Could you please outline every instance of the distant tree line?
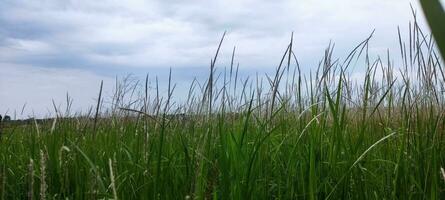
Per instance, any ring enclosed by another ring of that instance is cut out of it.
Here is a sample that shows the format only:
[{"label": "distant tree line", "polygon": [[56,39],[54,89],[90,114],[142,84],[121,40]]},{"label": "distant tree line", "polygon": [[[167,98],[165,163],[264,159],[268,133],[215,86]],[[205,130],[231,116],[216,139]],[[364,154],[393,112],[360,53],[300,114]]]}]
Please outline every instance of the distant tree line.
[{"label": "distant tree line", "polygon": [[5,115],[3,119],[2,115],[0,115],[0,122],[5,121],[3,122],[10,121],[11,121],[11,117],[9,115]]},{"label": "distant tree line", "polygon": [[2,126],[2,122],[6,122],[11,120],[11,117],[7,115],[4,116],[4,119],[2,115],[0,115],[0,136],[1,136],[3,132],[2,128],[3,130]]}]

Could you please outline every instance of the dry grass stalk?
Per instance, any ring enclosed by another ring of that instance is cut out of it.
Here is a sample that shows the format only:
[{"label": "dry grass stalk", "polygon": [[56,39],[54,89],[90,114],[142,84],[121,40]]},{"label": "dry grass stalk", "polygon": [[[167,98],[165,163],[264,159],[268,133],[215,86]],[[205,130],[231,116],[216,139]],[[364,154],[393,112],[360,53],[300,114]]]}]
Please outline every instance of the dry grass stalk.
[{"label": "dry grass stalk", "polygon": [[40,172],[40,180],[41,178],[40,187],[40,199],[42,200],[46,199],[47,186],[46,181],[46,155],[41,149],[40,152],[41,161]]},{"label": "dry grass stalk", "polygon": [[110,158],[109,160],[109,168],[110,172],[111,186],[113,192],[113,196],[115,200],[117,200],[118,199],[117,194],[115,183],[115,178],[113,172],[112,164],[112,160]]},{"label": "dry grass stalk", "polygon": [[34,199],[34,187],[33,189],[34,181],[34,162],[31,158],[30,161],[30,162],[28,166],[29,182],[28,195],[28,199],[30,200]]},{"label": "dry grass stalk", "polygon": [[445,180],[445,171],[443,167],[441,167],[441,172],[444,182]]}]

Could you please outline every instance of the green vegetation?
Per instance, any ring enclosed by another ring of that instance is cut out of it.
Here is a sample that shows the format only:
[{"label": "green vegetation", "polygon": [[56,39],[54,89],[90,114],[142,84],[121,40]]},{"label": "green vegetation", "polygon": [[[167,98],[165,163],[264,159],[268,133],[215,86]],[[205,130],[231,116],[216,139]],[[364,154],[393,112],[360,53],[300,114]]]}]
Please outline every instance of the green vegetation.
[{"label": "green vegetation", "polygon": [[[171,100],[175,87],[170,77],[167,94],[162,96],[156,80],[154,92],[150,92],[148,75],[145,83],[126,81],[116,83],[114,98],[104,100],[100,92],[97,107],[87,114],[69,115],[70,99],[67,100],[66,115],[55,105],[57,117],[48,121],[31,121],[27,124],[7,123],[4,127],[0,143],[0,199],[103,199],[362,199],[445,199],[445,181],[441,169],[445,164],[445,107],[443,62],[436,55],[431,38],[421,32],[416,22],[411,25],[408,43],[399,36],[402,65],[395,67],[390,54],[372,59],[368,52],[369,37],[352,50],[346,59],[332,59],[333,45],[328,46],[316,72],[303,73],[292,50],[295,46],[291,40],[274,75],[241,80],[232,58],[232,66],[219,71],[215,68],[218,52],[212,60],[208,79],[203,85],[196,81],[191,83],[189,95],[183,103]],[[354,68],[365,72],[357,77],[353,72]]]},{"label": "green vegetation", "polygon": [[440,2],[440,0],[420,0],[420,3],[425,14],[425,16],[427,20],[438,46],[443,58],[445,59],[445,24],[444,26],[445,18],[445,12]]}]

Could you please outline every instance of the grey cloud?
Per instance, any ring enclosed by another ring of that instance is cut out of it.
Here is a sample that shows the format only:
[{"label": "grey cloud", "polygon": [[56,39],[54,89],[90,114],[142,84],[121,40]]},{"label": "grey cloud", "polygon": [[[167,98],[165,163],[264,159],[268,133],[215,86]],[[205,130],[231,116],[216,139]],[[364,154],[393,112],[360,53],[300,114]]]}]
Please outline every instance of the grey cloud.
[{"label": "grey cloud", "polygon": [[[229,30],[227,49],[235,45],[239,46],[239,56],[246,65],[259,66],[273,65],[275,63],[271,58],[278,56],[289,37],[291,30],[296,32],[296,41],[301,43],[300,48],[306,49],[303,54],[313,49],[320,50],[332,39],[340,43],[345,41],[350,45],[350,38],[360,39],[364,37],[372,30],[367,23],[360,27],[356,24],[380,16],[367,11],[379,9],[372,6],[386,4],[386,9],[396,5],[404,5],[401,0],[388,3],[355,3],[349,0],[341,0],[334,2],[322,3],[318,1],[218,1],[127,1],[123,2],[109,1],[48,1],[7,1],[0,18],[0,31],[1,37],[32,40],[47,44],[56,51],[51,53],[35,51],[30,57],[29,53],[17,52],[13,59],[3,61],[45,65],[65,65],[70,65],[78,59],[79,66],[112,66],[117,65],[146,68],[174,66],[201,66],[207,63],[223,30]],[[405,11],[409,13],[407,2]]]},{"label": "grey cloud", "polygon": [[[264,72],[276,67],[293,31],[295,42],[294,50],[307,71],[316,65],[325,47],[331,40],[336,43],[336,56],[343,56],[376,28],[375,38],[371,42],[371,52],[385,54],[387,48],[398,52],[397,25],[401,25],[402,30],[406,30],[406,25],[411,18],[409,2],[413,2],[413,7],[418,8],[416,1],[394,0],[381,1],[377,0],[358,1],[354,0],[337,0],[333,1],[315,0],[294,1],[290,0],[270,1],[247,0],[187,1],[176,0],[158,1],[129,0],[125,1],[57,0],[3,0],[0,4],[0,68],[11,70],[16,66],[23,66],[21,72],[36,68],[40,73],[35,73],[36,79],[44,79],[48,77],[41,70],[48,69],[56,76],[74,71],[80,77],[84,75],[90,79],[85,82],[94,83],[100,79],[127,72],[141,74],[148,72],[164,76],[169,67],[173,67],[178,73],[177,79],[186,82],[193,76],[204,76],[222,33],[227,29],[228,33],[217,64],[221,69],[228,66],[233,46],[237,46],[236,62],[240,62],[242,70],[246,73]],[[63,87],[72,88],[71,83],[58,80],[62,86],[52,90],[59,92]],[[1,88],[3,92],[23,97],[8,88]],[[40,98],[39,95],[30,93],[29,100]],[[28,77],[18,76],[19,81],[26,82]],[[88,99],[95,92],[91,91],[83,97]],[[419,16],[420,22],[424,26],[423,19]],[[0,112],[6,108],[0,106]],[[41,84],[52,84],[46,81]],[[5,85],[3,80],[0,85]]]}]

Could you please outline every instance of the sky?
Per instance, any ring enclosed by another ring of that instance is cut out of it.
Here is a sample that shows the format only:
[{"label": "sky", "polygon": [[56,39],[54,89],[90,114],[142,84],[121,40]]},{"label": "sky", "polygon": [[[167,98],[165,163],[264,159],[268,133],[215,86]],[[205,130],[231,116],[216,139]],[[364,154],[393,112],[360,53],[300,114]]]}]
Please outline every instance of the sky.
[{"label": "sky", "polygon": [[322,56],[324,50],[330,41],[335,42],[336,56],[341,57],[346,54],[375,29],[375,34],[370,44],[372,53],[385,55],[387,49],[394,52],[398,52],[397,26],[401,26],[402,34],[406,36],[408,23],[412,18],[410,3],[417,10],[420,25],[426,25],[417,1],[399,0],[279,0],[272,1],[260,0],[237,0],[193,1],[169,0],[158,1],[128,0],[124,1],[114,0],[93,1],[89,0],[0,0],[0,114],[7,114],[22,118],[51,115],[53,99],[57,105],[63,105],[67,92],[73,100],[73,109],[80,111],[94,105],[101,79],[104,81],[104,89],[110,94],[116,78],[131,74],[140,79],[149,73],[151,77],[159,76],[161,83],[165,83],[168,70],[172,68],[173,81],[181,85],[189,84],[194,77],[207,77],[208,66],[223,32],[228,31],[216,66],[220,68],[228,67],[232,50],[236,45],[236,62],[240,64],[240,70],[247,74],[263,73],[277,67],[281,56],[287,46],[292,32],[294,33],[294,50],[305,71],[310,71]]}]

